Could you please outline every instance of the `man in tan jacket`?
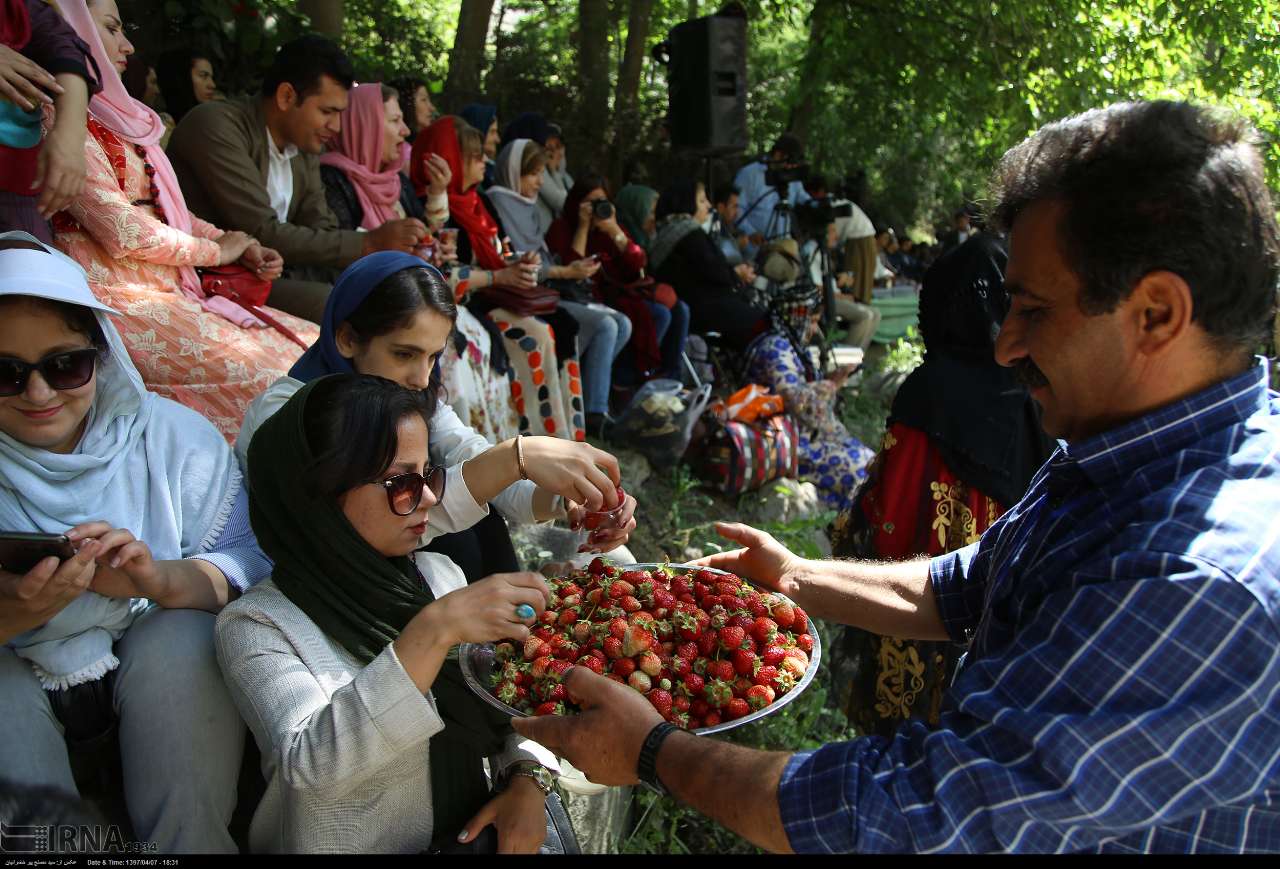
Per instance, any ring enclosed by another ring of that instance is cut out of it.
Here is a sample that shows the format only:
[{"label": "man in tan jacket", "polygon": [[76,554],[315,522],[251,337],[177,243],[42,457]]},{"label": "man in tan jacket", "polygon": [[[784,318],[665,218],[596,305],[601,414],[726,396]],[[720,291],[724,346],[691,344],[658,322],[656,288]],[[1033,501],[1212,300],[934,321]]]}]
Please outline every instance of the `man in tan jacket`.
[{"label": "man in tan jacket", "polygon": [[428,229],[416,218],[392,220],[369,232],[340,229],[327,203],[319,169],[319,156],[337,136],[354,77],[349,60],[333,42],[311,34],[282,46],[265,77],[260,96],[237,101],[203,103],[188,113],[173,132],[167,151],[189,207],[195,214],[216,225],[245,232],[280,252],[285,262],[285,275],[273,285],[270,304],[319,323],[336,272],[361,256],[379,250],[413,251]]}]

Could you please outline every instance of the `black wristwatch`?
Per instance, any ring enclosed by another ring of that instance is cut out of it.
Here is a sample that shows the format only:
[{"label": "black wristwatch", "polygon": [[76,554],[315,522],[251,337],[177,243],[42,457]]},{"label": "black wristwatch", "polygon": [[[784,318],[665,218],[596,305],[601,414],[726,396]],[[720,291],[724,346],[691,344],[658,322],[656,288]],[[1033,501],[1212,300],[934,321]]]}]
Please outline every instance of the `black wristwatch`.
[{"label": "black wristwatch", "polygon": [[656,768],[657,754],[662,744],[672,732],[679,730],[677,726],[665,721],[654,726],[648,734],[641,748],[637,764],[637,775],[640,781],[648,785],[663,796],[669,796],[670,793],[658,776]]}]

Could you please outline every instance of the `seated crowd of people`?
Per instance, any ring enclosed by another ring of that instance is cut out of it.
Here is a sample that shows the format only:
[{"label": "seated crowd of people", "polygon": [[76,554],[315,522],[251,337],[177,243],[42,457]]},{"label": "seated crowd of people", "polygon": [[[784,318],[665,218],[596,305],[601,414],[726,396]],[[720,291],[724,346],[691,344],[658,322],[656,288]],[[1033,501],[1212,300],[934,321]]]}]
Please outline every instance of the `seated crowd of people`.
[{"label": "seated crowd of people", "polygon": [[[546,581],[521,569],[508,526],[561,520],[577,531],[590,511],[621,509],[619,526],[587,534],[580,556],[622,551],[635,527],[636,498],[621,491],[618,459],[586,440],[609,441],[613,418],[646,381],[685,378],[689,336],[706,335],[740,360],[742,376],[781,395],[799,430],[799,471],[834,511],[837,555],[899,559],[975,546],[1034,482],[1057,445],[1045,436],[1027,387],[1044,388],[995,339],[1012,307],[1003,285],[1010,258],[999,238],[972,230],[964,211],[936,250],[916,250],[818,177],[772,185],[767,166],[800,164],[802,144],[791,134],[717,190],[691,177],[617,189],[589,166],[569,175],[562,129],[534,111],[502,124],[495,106],[477,103],[440,117],[424,81],[360,82],[334,42],[306,35],[280,47],[255,94],[222,100],[207,55],[169,51],[152,68],[137,61],[115,0],[4,0],[1,61],[31,86],[0,101],[0,533],[41,533],[70,547],[27,564],[0,564],[0,687],[12,733],[0,749],[0,781],[78,794],[74,752],[107,742],[118,752],[131,832],[165,852],[236,852],[230,829],[248,731],[260,755],[263,789],[253,808],[246,846],[257,852],[421,852],[476,847],[489,827],[506,853],[555,848],[546,803],[563,745],[550,752],[466,687],[454,646],[529,635],[549,600]],[[900,391],[878,456],[837,419],[836,398],[857,365],[822,372],[808,349],[822,321],[821,260],[833,263],[835,317],[847,323],[847,343],[867,349],[879,325],[872,289],[904,282],[919,287],[926,360]],[[881,621],[853,622],[846,639],[866,660],[848,708],[864,732],[886,735],[909,718],[936,728],[960,648],[935,626],[899,639]],[[798,245],[781,199],[828,202],[838,215]],[[774,542],[749,528],[725,533],[750,548],[716,562],[736,569]]]},{"label": "seated crowd of people", "polygon": [[[522,601],[542,607],[540,578],[521,572],[507,525],[562,520],[579,528],[587,510],[619,507],[617,460],[584,440],[607,435],[612,415],[649,379],[683,379],[690,332],[715,332],[811,424],[804,468],[834,505],[846,504],[872,455],[835,420],[830,401],[850,371],[823,380],[805,348],[817,320],[812,310],[772,311],[752,301],[753,267],[719,245],[704,184],[675,178],[662,191],[631,184],[618,191],[589,167],[570,177],[561,129],[531,111],[501,126],[495,107],[477,103],[440,117],[423,81],[357,82],[347,58],[329,39],[306,35],[280,48],[255,95],[221,99],[208,56],[169,51],[152,67],[138,61],[115,0],[69,0],[58,7],[22,0],[27,39],[8,41],[44,66],[22,71],[57,97],[51,110],[0,101],[7,117],[43,116],[46,136],[5,140],[6,153],[23,157],[0,202],[0,352],[11,375],[0,433],[0,530],[66,534],[76,556],[0,574],[12,583],[3,613],[0,688],[16,712],[4,776],[76,793],[70,749],[117,736],[130,821],[138,838],[175,851],[233,850],[228,828],[247,723],[261,753],[267,788],[248,835],[253,850],[428,849],[485,815],[512,849],[536,850],[546,833],[536,769],[556,769],[555,758],[486,716],[442,653],[461,640],[490,640],[528,630],[509,614]],[[583,555],[617,550],[634,527],[635,498],[625,495],[621,527],[589,534]],[[387,819],[353,842],[347,818],[372,811]],[[507,788],[486,803],[482,761]],[[431,742],[418,767],[401,763],[401,750]],[[42,193],[30,195],[36,171],[47,172]]]}]

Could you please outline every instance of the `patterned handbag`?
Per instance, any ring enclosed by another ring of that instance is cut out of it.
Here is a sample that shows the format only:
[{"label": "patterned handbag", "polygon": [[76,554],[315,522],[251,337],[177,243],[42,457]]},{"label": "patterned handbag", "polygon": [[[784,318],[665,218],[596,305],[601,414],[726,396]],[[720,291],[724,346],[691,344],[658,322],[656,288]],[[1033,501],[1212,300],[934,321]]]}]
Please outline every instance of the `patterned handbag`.
[{"label": "patterned handbag", "polygon": [[799,435],[794,419],[789,414],[778,414],[751,424],[735,421],[725,422],[713,417],[708,420],[712,429],[703,446],[700,468],[702,477],[728,495],[735,496],[758,489],[773,480],[785,477],[794,478],[798,475]]}]

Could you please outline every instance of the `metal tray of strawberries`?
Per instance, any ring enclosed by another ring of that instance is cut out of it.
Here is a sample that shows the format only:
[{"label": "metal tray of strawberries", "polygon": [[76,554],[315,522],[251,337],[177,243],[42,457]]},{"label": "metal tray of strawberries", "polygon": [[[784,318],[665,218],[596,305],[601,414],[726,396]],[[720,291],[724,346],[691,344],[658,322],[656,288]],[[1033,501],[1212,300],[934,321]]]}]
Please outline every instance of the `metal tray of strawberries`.
[{"label": "metal tray of strawberries", "polygon": [[[458,659],[465,682],[483,701],[513,717],[528,717],[530,713],[503,702],[490,691],[496,664],[495,643],[480,644],[462,644],[458,650]],[[754,723],[779,711],[801,694],[813,680],[821,659],[821,638],[810,622],[810,635],[813,649],[807,653],[808,661],[800,678],[785,693],[779,694],[767,705],[739,717],[722,721],[718,724],[693,728],[691,732],[701,735],[709,735],[724,732]],[[649,571],[664,568],[677,574],[690,575],[703,571],[713,574],[731,576],[725,571],[683,564],[637,563],[617,566],[621,572],[634,571]],[[766,592],[777,598],[794,607],[790,600],[778,592]]]}]

